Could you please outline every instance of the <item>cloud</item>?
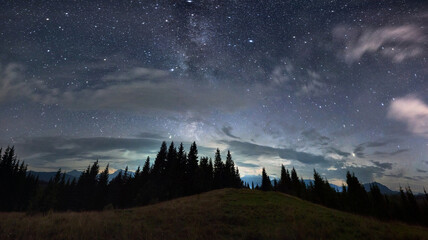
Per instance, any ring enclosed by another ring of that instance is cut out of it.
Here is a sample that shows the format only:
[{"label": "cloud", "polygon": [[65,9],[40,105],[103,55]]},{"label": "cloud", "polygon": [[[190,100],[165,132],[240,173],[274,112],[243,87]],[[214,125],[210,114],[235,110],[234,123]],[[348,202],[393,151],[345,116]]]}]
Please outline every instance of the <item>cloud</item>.
[{"label": "cloud", "polygon": [[417,170],[416,168],[417,172],[422,173],[427,173],[428,171],[417,168]]},{"label": "cloud", "polygon": [[106,152],[114,150],[123,151],[132,151],[140,153],[147,152],[156,149],[160,146],[161,141],[152,139],[134,138],[114,138],[102,137],[80,138],[72,138],[57,136],[55,137],[49,137],[27,138],[17,141],[15,145],[20,155],[28,159],[34,159],[30,156],[34,154],[39,155],[43,155],[43,161],[55,161],[62,158],[74,158],[72,159],[84,158],[81,160],[86,160],[85,158],[89,157],[93,154],[99,152]]},{"label": "cloud", "polygon": [[328,164],[329,161],[323,156],[305,152],[301,152],[293,149],[287,148],[275,148],[267,146],[259,145],[247,142],[241,141],[235,141],[237,140],[229,141],[224,140],[220,142],[228,145],[233,150],[241,155],[250,157],[271,156],[275,156],[279,157],[284,160],[295,160],[305,164]]},{"label": "cloud", "polygon": [[320,73],[312,70],[302,70],[306,68],[295,68],[293,64],[291,64],[289,60],[281,60],[279,65],[275,66],[270,75],[270,79],[272,84],[275,88],[282,87],[292,92],[297,96],[301,97],[310,96],[317,96],[322,95],[327,93],[327,85],[322,81],[323,77]]},{"label": "cloud", "polygon": [[184,112],[188,111],[205,112],[213,110],[220,110],[230,112],[241,108],[247,105],[246,99],[232,91],[225,90],[223,91],[215,91],[207,87],[203,87],[193,90],[190,83],[172,81],[156,83],[151,82],[131,81],[131,82],[115,84],[104,88],[95,90],[91,89],[86,89],[79,91],[73,91],[65,92],[62,99],[57,100],[68,108],[78,110],[108,110],[141,111],[149,110],[157,111]]},{"label": "cloud", "polygon": [[416,135],[419,135],[423,137],[428,138],[428,105],[414,95],[409,95],[404,97],[396,99],[395,101],[392,101],[389,107],[387,117],[396,120],[406,124],[408,131]]},{"label": "cloud", "polygon": [[136,135],[137,138],[152,139],[156,139],[161,140],[169,138],[167,137],[166,137],[160,134],[156,133],[147,132],[143,132]]},{"label": "cloud", "polygon": [[70,110],[84,111],[89,110],[128,111],[137,112],[158,111],[179,113],[188,112],[194,112],[203,113],[215,110],[231,112],[242,109],[251,104],[252,100],[247,95],[237,93],[243,89],[230,88],[214,89],[207,86],[197,86],[191,80],[178,79],[164,71],[137,67],[127,71],[111,73],[103,77],[104,81],[99,82],[91,88],[79,88],[63,90],[56,88],[48,88],[39,81],[25,79],[23,72],[24,66],[16,64],[9,64],[4,69],[0,69],[0,103],[21,97],[26,98],[39,103],[51,105],[57,105]]},{"label": "cloud", "polygon": [[410,58],[422,55],[424,51],[424,45],[427,40],[426,36],[420,27],[413,25],[403,25],[399,26],[391,26],[374,29],[355,30],[350,27],[344,26],[338,26],[333,31],[333,37],[338,40],[345,42],[345,50],[343,54],[345,61],[352,63],[359,60],[367,53],[379,52],[384,56],[392,59],[392,61],[398,63]]},{"label": "cloud", "polygon": [[327,137],[322,135],[316,130],[313,128],[310,129],[302,131],[301,135],[307,140],[313,142],[313,146],[322,145],[324,146],[329,144],[330,140],[331,139]]},{"label": "cloud", "polygon": [[168,72],[156,69],[152,69],[140,67],[137,67],[130,69],[127,71],[118,71],[107,75],[102,78],[103,80],[108,81],[118,81],[145,80],[160,79],[164,78],[168,76]]},{"label": "cloud", "polygon": [[[398,142],[397,141],[396,139],[386,139],[388,140],[380,141],[368,142],[362,143],[358,145],[354,148],[353,153],[356,157],[363,158],[365,158],[366,154],[365,153],[366,148],[375,148],[382,147],[394,142]],[[377,155],[384,155],[393,156],[398,154],[404,152],[408,151],[408,149],[403,149],[393,152],[390,153],[386,152],[382,152],[378,151],[372,154]]]},{"label": "cloud", "polygon": [[36,101],[40,99],[40,93],[45,90],[45,89],[41,81],[37,81],[33,80],[29,81],[25,81],[24,74],[25,67],[21,64],[14,63],[10,63],[6,65],[0,64],[0,104],[9,101],[13,101],[20,98],[29,98]]},{"label": "cloud", "polygon": [[356,147],[354,149],[353,153],[356,157],[363,158],[365,157],[364,151],[365,149],[364,144],[361,144]]},{"label": "cloud", "polygon": [[377,151],[373,153],[373,155],[382,156],[394,156],[404,152],[407,152],[411,149],[401,149],[391,152],[385,152]]},{"label": "cloud", "polygon": [[330,153],[334,153],[339,155],[340,156],[344,157],[348,157],[352,154],[351,153],[342,151],[338,149],[331,147],[327,149],[327,152]]},{"label": "cloud", "polygon": [[382,163],[378,161],[371,160],[372,163],[376,166],[383,169],[392,169],[392,163]]},{"label": "cloud", "polygon": [[236,136],[231,133],[232,129],[232,127],[228,126],[223,126],[222,131],[224,134],[232,138],[236,139],[240,139],[240,138]]},{"label": "cloud", "polygon": [[248,163],[244,162],[236,161],[236,165],[240,167],[253,168],[260,168],[260,165],[255,164],[251,163]]}]

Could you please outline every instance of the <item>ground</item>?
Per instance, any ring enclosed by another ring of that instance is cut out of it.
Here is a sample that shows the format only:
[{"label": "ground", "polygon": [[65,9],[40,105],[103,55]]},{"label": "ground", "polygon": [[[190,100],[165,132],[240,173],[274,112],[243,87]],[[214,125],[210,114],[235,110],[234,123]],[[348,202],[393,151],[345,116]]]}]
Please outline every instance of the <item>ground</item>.
[{"label": "ground", "polygon": [[375,219],[342,212],[311,203],[285,194],[274,192],[264,192],[245,189],[240,190],[232,189],[223,189],[206,193],[142,207],[122,210],[107,210],[100,212],[74,212],[39,214],[32,215],[24,213],[0,213],[0,239],[428,239],[428,228],[417,226],[413,226],[398,222],[383,222]]}]

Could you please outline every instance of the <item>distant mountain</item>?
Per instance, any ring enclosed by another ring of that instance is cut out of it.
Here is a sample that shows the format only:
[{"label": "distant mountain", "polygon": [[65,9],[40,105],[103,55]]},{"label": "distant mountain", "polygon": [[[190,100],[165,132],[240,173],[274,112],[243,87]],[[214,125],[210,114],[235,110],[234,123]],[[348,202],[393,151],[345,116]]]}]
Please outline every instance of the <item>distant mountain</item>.
[{"label": "distant mountain", "polygon": [[[47,182],[56,175],[57,172],[41,172],[29,171],[28,173],[39,177],[39,181],[42,181]],[[79,175],[80,177],[80,173],[77,177],[68,173],[66,173],[65,178],[66,182],[68,180],[72,181],[74,178],[78,178]]]},{"label": "distant mountain", "polygon": [[[340,187],[334,184],[329,183],[330,187],[334,189],[337,192],[342,192],[343,188],[342,190],[342,187]],[[304,181],[307,187],[308,186],[312,183],[313,184],[314,184],[314,180],[310,180],[306,179]]]},{"label": "distant mountain", "polygon": [[65,173],[76,178],[79,178],[81,176],[82,172],[77,170],[72,170],[72,171]]},{"label": "distant mountain", "polygon": [[[261,185],[262,180],[262,176],[260,175],[246,175],[241,178],[241,180],[250,185],[251,188],[251,184],[254,183],[254,186]],[[330,183],[330,186],[334,189],[339,192],[342,192],[342,187],[340,187],[336,185]],[[307,187],[308,186],[311,184],[309,183],[313,183],[313,180],[309,180],[307,179],[305,180],[304,181]],[[273,178],[271,178],[271,182],[273,183]]]},{"label": "distant mountain", "polygon": [[241,177],[241,179],[244,183],[248,183],[250,186],[250,188],[253,182],[254,186],[260,185],[258,186],[260,186],[262,182],[262,176],[260,175],[248,175]]},{"label": "distant mountain", "polygon": [[[118,174],[119,176],[119,174],[121,171],[123,175],[124,171],[125,170],[119,169],[114,172],[115,173],[109,174],[109,181],[113,180]],[[128,170],[128,174],[131,174],[129,175],[134,176],[134,172],[132,172]]]},{"label": "distant mountain", "polygon": [[[40,181],[48,182],[49,180],[55,176],[56,172],[41,172],[29,171],[29,174],[31,174],[35,176],[38,176]],[[81,176],[82,172],[77,170],[73,170],[69,172],[66,172],[65,180],[67,181],[68,180],[72,181],[75,177],[76,180]],[[124,170],[120,169],[118,170],[111,174],[109,174],[109,181],[110,181],[116,177],[120,172],[124,172]],[[134,174],[134,172],[128,171],[128,175],[129,173],[132,177]]]},{"label": "distant mountain", "polygon": [[376,184],[379,188],[381,193],[383,194],[392,195],[400,193],[396,191],[394,191],[390,189],[386,186],[380,183],[376,182],[371,182],[373,183],[367,183],[363,184],[364,187],[367,192],[371,191],[370,190],[370,186],[374,184],[375,186]]}]

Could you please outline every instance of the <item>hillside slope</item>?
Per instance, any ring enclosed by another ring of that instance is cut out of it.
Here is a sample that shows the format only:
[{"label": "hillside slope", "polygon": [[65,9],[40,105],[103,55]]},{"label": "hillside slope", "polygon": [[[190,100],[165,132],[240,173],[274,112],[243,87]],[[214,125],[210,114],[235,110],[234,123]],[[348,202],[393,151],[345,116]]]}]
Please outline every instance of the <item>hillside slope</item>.
[{"label": "hillside slope", "polygon": [[330,209],[283,194],[274,192],[265,193],[260,191],[246,190],[224,189],[143,207],[123,210],[111,210],[100,212],[86,212],[78,213],[72,212],[30,216],[23,213],[0,213],[0,239],[428,239],[427,228],[416,226],[411,226],[396,222],[381,222],[371,218],[363,217]]}]

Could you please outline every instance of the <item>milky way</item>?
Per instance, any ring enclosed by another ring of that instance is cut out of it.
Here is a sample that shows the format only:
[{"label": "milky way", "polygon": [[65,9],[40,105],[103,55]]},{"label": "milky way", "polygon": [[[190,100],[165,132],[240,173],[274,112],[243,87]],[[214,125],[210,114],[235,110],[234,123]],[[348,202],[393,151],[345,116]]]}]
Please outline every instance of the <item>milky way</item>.
[{"label": "milky way", "polygon": [[0,121],[0,146],[15,145],[18,154],[32,169],[45,171],[82,169],[96,159],[117,169],[126,167],[136,168],[147,155],[154,156],[162,140],[188,143],[195,141],[199,144],[200,155],[213,156],[215,148],[230,149],[242,175],[257,175],[264,166],[271,175],[278,175],[281,163],[290,168],[294,166],[303,177],[310,178],[314,168],[333,183],[341,184],[347,170],[352,171],[364,182],[377,180],[395,189],[409,184],[419,191],[428,184],[428,82],[427,45],[428,5],[422,1],[187,1],[117,1],[49,2],[9,1],[0,3]]}]

